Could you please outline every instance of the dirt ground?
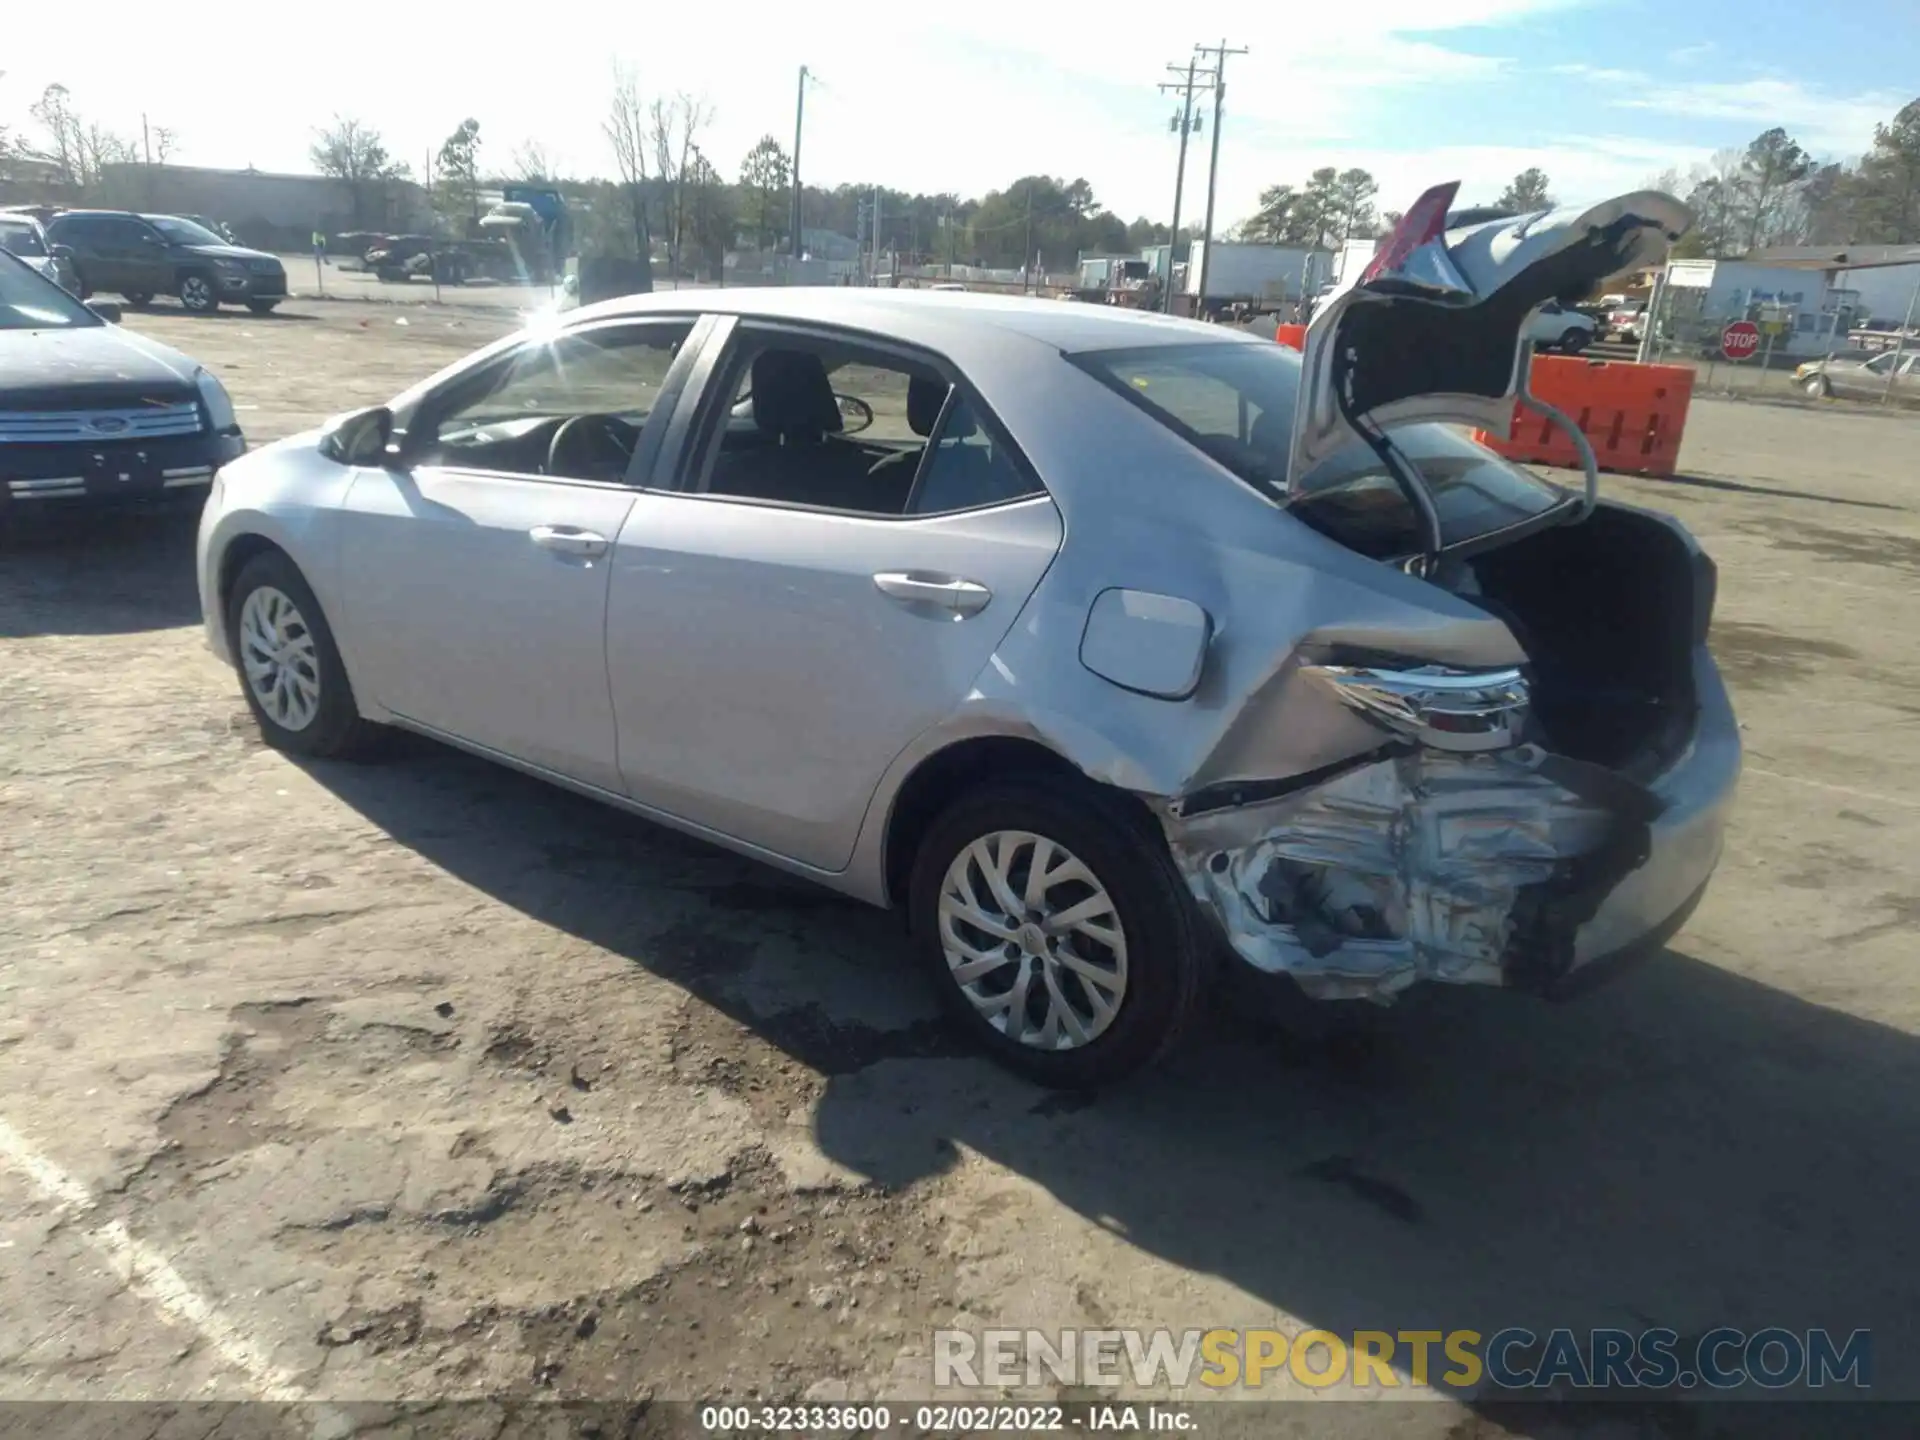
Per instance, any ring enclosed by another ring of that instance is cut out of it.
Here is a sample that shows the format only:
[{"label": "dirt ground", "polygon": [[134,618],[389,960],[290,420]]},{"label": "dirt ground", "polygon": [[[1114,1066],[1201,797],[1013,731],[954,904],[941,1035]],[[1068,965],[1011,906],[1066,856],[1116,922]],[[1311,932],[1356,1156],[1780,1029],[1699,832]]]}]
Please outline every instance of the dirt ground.
[{"label": "dirt ground", "polygon": [[[1008,1078],[949,1039],[888,918],[534,782],[421,742],[374,767],[299,766],[259,744],[231,676],[201,646],[188,523],[129,521],[13,537],[0,552],[0,1378],[0,1399],[437,1400],[488,1393],[605,1399],[925,1397],[935,1326],[1319,1326],[1332,1330],[1625,1326],[1872,1329],[1875,1393],[1920,1400],[1920,1143],[1920,505],[1913,419],[1702,400],[1691,415],[1682,482],[1607,479],[1608,491],[1681,515],[1721,565],[1715,644],[1743,721],[1749,761],[1728,854],[1701,911],[1662,955],[1575,1003],[1444,992],[1367,1045],[1326,1047],[1226,1014],[1170,1068],[1094,1100],[1056,1098]],[[500,332],[502,315],[339,303],[277,317],[130,316],[223,374],[257,443],[393,393]],[[1447,1437],[1632,1425],[1476,1415],[1453,1403],[1315,1409],[1311,1433]]]}]

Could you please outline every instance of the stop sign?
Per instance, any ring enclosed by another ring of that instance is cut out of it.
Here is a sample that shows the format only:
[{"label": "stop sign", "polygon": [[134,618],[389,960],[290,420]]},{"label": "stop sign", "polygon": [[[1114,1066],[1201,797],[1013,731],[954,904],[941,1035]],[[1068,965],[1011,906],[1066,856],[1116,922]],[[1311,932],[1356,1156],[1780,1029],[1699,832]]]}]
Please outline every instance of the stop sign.
[{"label": "stop sign", "polygon": [[1750,321],[1740,320],[1729,323],[1725,328],[1721,338],[1721,348],[1724,356],[1731,361],[1743,360],[1757,354],[1761,341],[1761,334],[1757,325]]}]

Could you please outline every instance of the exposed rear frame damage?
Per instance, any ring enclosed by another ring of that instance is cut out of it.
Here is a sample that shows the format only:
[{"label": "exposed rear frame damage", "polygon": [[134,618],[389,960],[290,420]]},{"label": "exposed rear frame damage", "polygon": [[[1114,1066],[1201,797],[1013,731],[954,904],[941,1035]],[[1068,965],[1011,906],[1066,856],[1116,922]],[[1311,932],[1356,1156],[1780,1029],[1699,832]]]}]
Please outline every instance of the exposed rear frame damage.
[{"label": "exposed rear frame damage", "polygon": [[1653,792],[1603,767],[1550,753],[1531,741],[1501,751],[1461,752],[1405,738],[1334,772],[1300,777],[1273,795],[1269,786],[1190,796],[1168,807],[1162,817],[1174,858],[1197,902],[1215,918],[1234,950],[1258,971],[1289,975],[1313,998],[1386,1001],[1422,979],[1550,991],[1574,972],[1576,935],[1625,878],[1649,858],[1652,824],[1665,807]]}]

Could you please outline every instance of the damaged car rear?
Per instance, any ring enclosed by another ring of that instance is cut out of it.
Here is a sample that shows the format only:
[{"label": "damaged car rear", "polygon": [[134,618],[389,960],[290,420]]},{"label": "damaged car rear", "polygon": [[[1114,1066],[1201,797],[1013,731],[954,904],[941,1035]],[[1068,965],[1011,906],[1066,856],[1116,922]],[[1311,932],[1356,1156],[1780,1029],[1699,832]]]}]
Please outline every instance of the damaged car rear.
[{"label": "damaged car rear", "polygon": [[1600,499],[1590,451],[1583,491],[1564,490],[1492,455],[1455,426],[1507,432],[1516,398],[1567,424],[1526,392],[1525,320],[1542,302],[1573,299],[1607,277],[1657,261],[1690,220],[1671,197],[1636,193],[1582,213],[1549,213],[1447,230],[1451,185],[1423,196],[1361,283],[1332,299],[1313,320],[1302,356],[1221,346],[1079,354],[1072,359],[1318,535],[1376,567],[1374,575],[1301,552],[1308,573],[1277,566],[1268,594],[1222,595],[1221,578],[1268,568],[1231,544],[1178,603],[1140,598],[1099,647],[1120,683],[1153,692],[1155,666],[1194,682],[1193,709],[1221,719],[1205,752],[1186,751],[1179,783],[1150,800],[1184,884],[1242,962],[1322,1000],[1387,1000],[1425,980],[1565,993],[1672,935],[1697,905],[1716,863],[1740,764],[1737,725],[1707,645],[1716,569],[1671,516]]}]

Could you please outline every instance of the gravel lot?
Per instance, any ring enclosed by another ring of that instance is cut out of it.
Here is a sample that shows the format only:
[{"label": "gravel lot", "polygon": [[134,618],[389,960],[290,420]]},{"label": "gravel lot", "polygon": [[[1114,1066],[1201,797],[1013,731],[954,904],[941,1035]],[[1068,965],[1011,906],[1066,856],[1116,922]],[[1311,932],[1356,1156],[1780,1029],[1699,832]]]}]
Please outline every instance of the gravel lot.
[{"label": "gravel lot", "polygon": [[[1715,638],[1751,747],[1739,816],[1716,887],[1668,951],[1582,1001],[1555,1006],[1489,993],[1444,993],[1366,1046],[1324,1046],[1223,1014],[1198,1047],[1145,1082],[1084,1102],[1028,1089],[951,1043],[903,956],[892,920],[531,781],[421,742],[375,767],[299,766],[258,743],[231,677],[200,644],[188,523],[119,522],[0,543],[0,1399],[246,1397],[426,1400],[496,1393],[627,1400],[738,1396],[925,1396],[934,1326],[1323,1326],[1331,1331],[1576,1326],[1872,1328],[1876,1392],[1920,1400],[1920,1243],[1913,1198],[1920,1190],[1920,531],[1913,418],[1707,401],[1694,406],[1682,483],[1607,479],[1609,491],[1680,514],[1719,559],[1723,584]],[[337,302],[277,317],[130,316],[224,374],[256,442],[391,394],[500,332],[500,314]],[[1559,1432],[1578,1418],[1476,1416],[1452,1403],[1315,1412],[1313,1431],[1430,1437]]]}]

